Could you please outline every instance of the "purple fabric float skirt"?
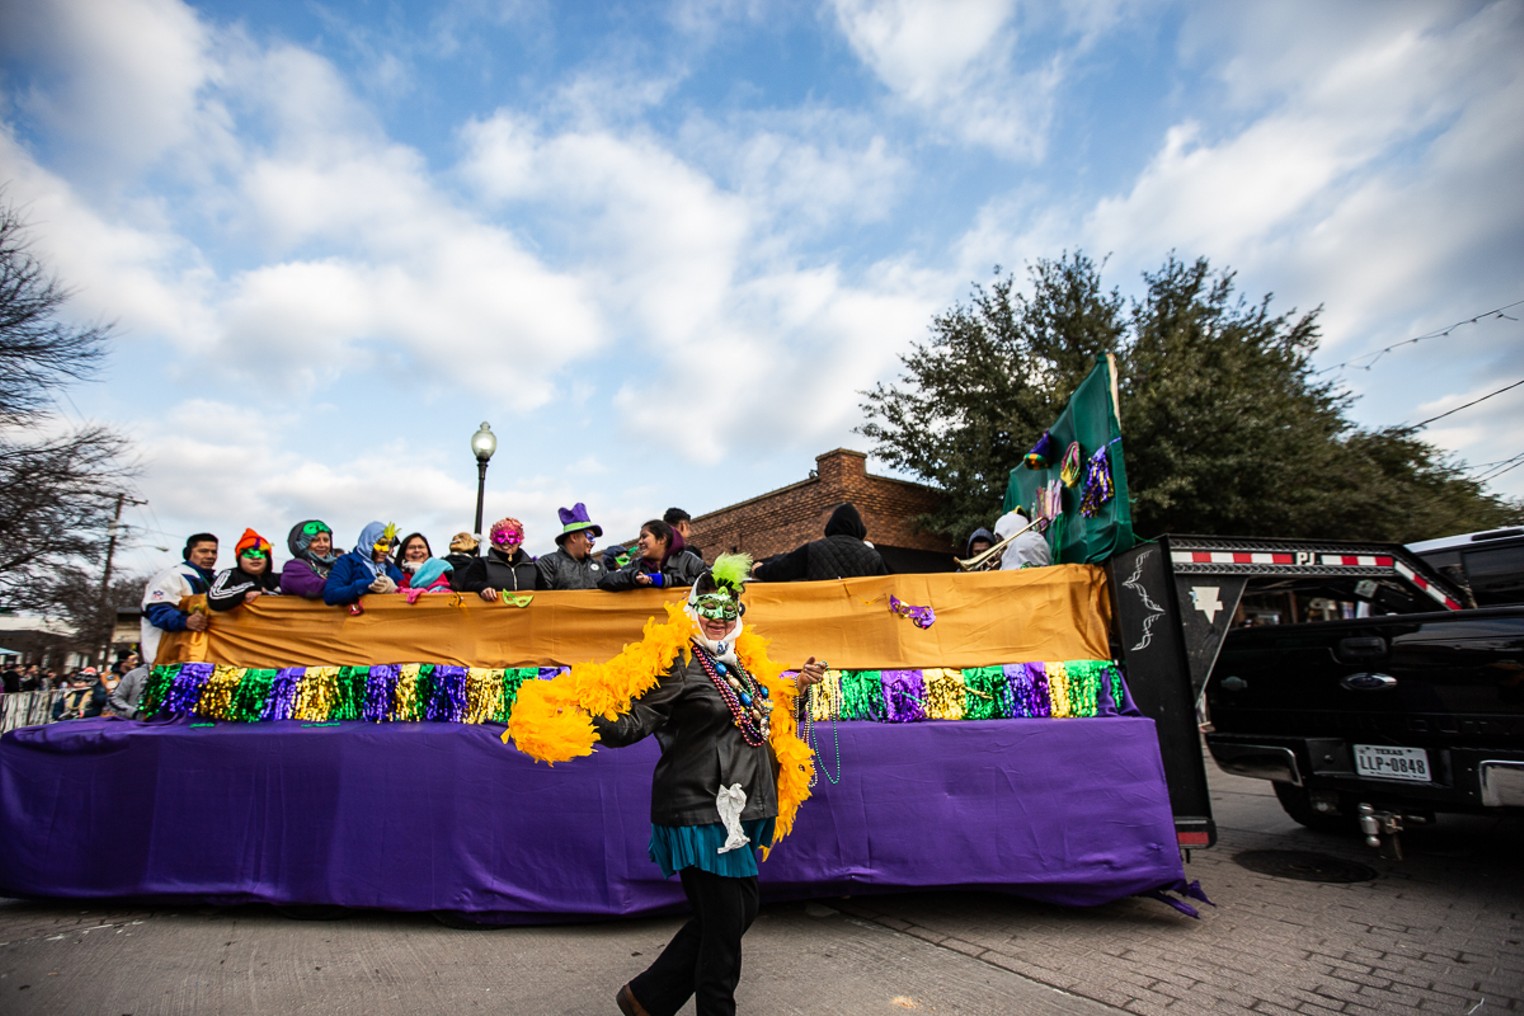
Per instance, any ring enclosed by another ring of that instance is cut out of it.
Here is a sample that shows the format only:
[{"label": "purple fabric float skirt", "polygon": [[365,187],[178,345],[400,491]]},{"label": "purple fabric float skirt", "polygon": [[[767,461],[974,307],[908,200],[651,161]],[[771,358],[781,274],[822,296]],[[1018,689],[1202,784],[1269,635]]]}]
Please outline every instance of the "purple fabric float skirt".
[{"label": "purple fabric float skirt", "polygon": [[[21,729],[0,737],[0,894],[20,897],[214,903],[328,904],[410,911],[452,910],[510,924],[589,919],[681,909],[684,897],[648,858],[650,778],[658,752],[654,741],[550,767],[500,744],[498,727],[431,723],[305,725],[291,720],[251,724],[151,724],[101,719]],[[981,887],[1063,904],[1096,905],[1137,893],[1185,885],[1152,721],[1144,717],[840,724],[840,783],[821,779],[792,831],[760,866],[763,896],[784,899],[936,887]]]}]

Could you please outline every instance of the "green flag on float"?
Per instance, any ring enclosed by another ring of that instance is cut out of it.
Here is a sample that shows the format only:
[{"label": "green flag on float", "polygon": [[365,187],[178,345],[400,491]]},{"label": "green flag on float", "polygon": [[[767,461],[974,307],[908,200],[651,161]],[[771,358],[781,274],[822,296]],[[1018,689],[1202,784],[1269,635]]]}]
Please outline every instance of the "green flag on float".
[{"label": "green flag on float", "polygon": [[1061,415],[1035,443],[1024,464],[1012,470],[1005,497],[1004,511],[1020,507],[1032,519],[1044,520],[1044,532],[1055,563],[1098,563],[1131,548],[1134,543],[1123,448],[1111,360],[1098,356],[1096,366],[1075,391]]}]

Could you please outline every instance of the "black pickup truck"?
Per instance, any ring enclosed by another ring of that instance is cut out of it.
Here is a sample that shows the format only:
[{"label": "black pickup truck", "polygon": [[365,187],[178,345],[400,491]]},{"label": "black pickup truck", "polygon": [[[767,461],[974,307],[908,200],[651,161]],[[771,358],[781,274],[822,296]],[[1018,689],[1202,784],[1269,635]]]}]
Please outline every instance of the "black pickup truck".
[{"label": "black pickup truck", "polygon": [[[1287,575],[1242,596],[1236,613],[1239,624],[1226,632],[1205,687],[1206,739],[1213,758],[1228,772],[1273,780],[1279,802],[1293,819],[1311,828],[1361,830],[1371,844],[1400,855],[1398,834],[1406,823],[1432,820],[1435,813],[1524,809],[1524,605],[1458,610],[1460,595],[1418,558],[1397,547],[1371,547],[1343,558],[1384,563],[1387,577],[1319,574]],[[1252,624],[1280,607],[1280,623]],[[1426,594],[1401,596],[1403,580]]]}]

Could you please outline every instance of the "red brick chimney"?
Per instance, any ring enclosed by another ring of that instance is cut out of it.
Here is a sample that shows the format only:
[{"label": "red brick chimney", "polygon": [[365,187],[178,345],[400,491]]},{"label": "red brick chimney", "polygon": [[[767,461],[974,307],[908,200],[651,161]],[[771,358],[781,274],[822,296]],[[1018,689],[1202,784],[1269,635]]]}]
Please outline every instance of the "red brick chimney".
[{"label": "red brick chimney", "polygon": [[851,488],[853,492],[862,487],[862,482],[866,477],[866,454],[843,448],[839,448],[819,455],[816,459],[817,464],[816,475],[826,489],[833,492],[842,488]]}]

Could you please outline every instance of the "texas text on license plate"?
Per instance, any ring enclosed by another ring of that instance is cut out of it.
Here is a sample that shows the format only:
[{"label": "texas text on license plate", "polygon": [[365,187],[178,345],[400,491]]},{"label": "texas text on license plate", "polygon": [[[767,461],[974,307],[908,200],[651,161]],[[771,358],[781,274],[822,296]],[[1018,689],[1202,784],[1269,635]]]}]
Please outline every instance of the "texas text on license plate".
[{"label": "texas text on license plate", "polygon": [[1414,748],[1353,744],[1356,772],[1360,775],[1419,782],[1432,782],[1426,750]]}]

